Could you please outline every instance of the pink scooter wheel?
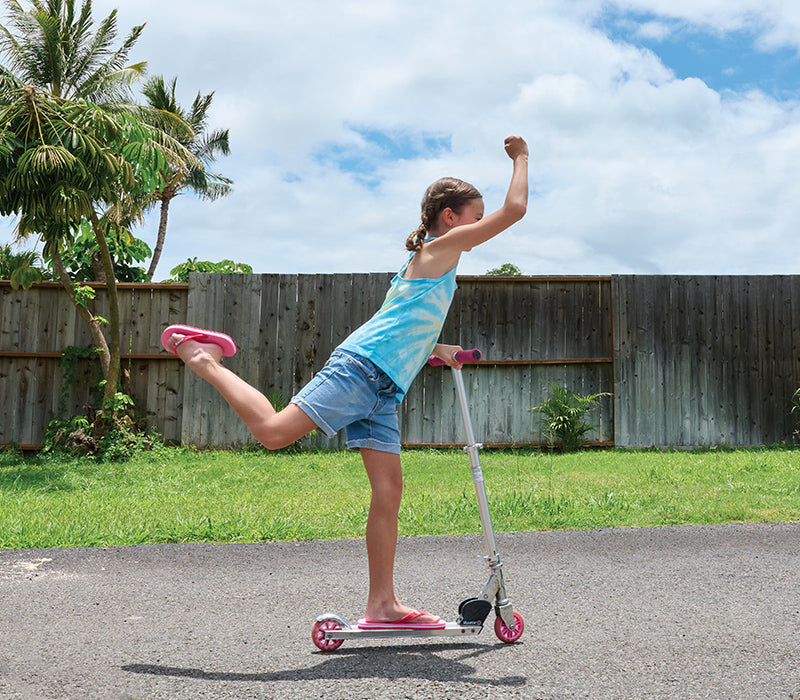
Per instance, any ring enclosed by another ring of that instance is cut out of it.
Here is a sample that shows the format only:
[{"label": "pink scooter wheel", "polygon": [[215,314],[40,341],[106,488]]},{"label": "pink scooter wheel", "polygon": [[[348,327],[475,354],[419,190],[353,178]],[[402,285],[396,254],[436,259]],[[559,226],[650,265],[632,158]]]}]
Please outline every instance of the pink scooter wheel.
[{"label": "pink scooter wheel", "polygon": [[336,640],[330,639],[325,639],[324,634],[325,630],[338,630],[342,629],[340,623],[334,620],[324,620],[316,622],[312,630],[312,639],[314,643],[321,651],[326,652],[334,651],[340,647],[344,640],[340,639]]},{"label": "pink scooter wheel", "polygon": [[496,635],[500,641],[510,644],[515,642],[522,636],[524,629],[524,620],[522,616],[519,612],[515,611],[513,612],[515,624],[513,632],[509,629],[500,616],[496,617],[494,626]]}]

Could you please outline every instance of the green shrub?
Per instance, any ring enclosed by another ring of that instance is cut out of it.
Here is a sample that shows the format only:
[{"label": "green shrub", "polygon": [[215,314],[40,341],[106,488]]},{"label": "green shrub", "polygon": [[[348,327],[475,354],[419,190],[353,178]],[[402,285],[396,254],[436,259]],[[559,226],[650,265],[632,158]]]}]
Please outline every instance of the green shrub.
[{"label": "green shrub", "polygon": [[517,266],[510,263],[505,263],[499,267],[487,270],[485,274],[491,276],[521,276],[522,274],[520,270]]},{"label": "green shrub", "polygon": [[531,411],[541,413],[542,428],[552,448],[558,442],[565,453],[581,449],[586,442],[585,435],[598,426],[588,423],[585,419],[587,414],[596,407],[601,397],[610,395],[607,391],[586,396],[581,396],[564,387],[552,383],[548,383],[550,390],[549,396],[540,404],[530,409]]},{"label": "green shrub", "polygon": [[[137,419],[133,398],[119,390],[102,404],[102,410],[97,407],[101,404],[104,380],[100,379],[97,365],[98,349],[84,349],[70,346],[62,353],[61,366],[64,371],[64,379],[57,414],[51,412],[43,442],[45,454],[64,452],[76,456],[90,456],[102,461],[120,462],[129,460],[136,452],[152,448],[159,439],[156,435],[144,435],[144,421]],[[66,417],[70,387],[82,380],[88,380],[94,397],[84,408],[84,414]],[[87,376],[80,371],[80,362],[86,360],[93,361],[93,370]]]},{"label": "green shrub", "polygon": [[173,283],[178,282],[187,284],[190,272],[209,273],[230,273],[253,274],[252,267],[244,263],[238,263],[228,259],[225,259],[218,262],[206,261],[199,261],[196,257],[187,259],[187,261],[178,265],[169,272],[173,277],[164,281]]}]

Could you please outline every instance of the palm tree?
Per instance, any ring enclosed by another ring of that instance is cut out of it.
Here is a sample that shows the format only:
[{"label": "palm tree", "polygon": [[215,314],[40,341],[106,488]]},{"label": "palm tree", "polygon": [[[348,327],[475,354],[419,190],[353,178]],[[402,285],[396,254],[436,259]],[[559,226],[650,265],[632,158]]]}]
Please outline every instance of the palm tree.
[{"label": "palm tree", "polygon": [[203,199],[213,200],[231,193],[232,180],[205,169],[214,161],[217,154],[229,155],[229,130],[218,130],[206,133],[208,114],[213,98],[213,92],[206,95],[197,94],[190,108],[186,110],[178,104],[175,94],[177,78],[173,78],[168,86],[162,76],[156,76],[147,81],[142,90],[150,107],[159,113],[178,117],[192,128],[191,137],[172,132],[175,138],[195,156],[200,165],[190,167],[172,162],[167,172],[163,173],[164,186],[154,193],[148,207],[160,203],[160,216],[157,240],[148,271],[148,277],[152,280],[161,255],[165,239],[170,201],[187,188]]},{"label": "palm tree", "polygon": [[11,75],[24,84],[34,86],[57,98],[71,99],[82,98],[100,105],[111,105],[130,102],[130,85],[145,74],[146,62],[126,65],[128,53],[144,29],[144,24],[134,27],[116,50],[112,47],[117,35],[117,11],[113,10],[99,25],[93,33],[92,0],[83,0],[80,9],[76,11],[76,0],[29,0],[32,10],[25,10],[19,0],[5,0],[6,11],[10,18],[9,27],[0,25],[0,52],[5,58],[5,65],[0,67],[0,77]]},{"label": "palm tree", "polygon": [[[113,114],[84,100],[56,100],[30,86],[19,86],[14,100],[12,91],[5,95],[6,106],[0,108],[0,185],[0,214],[18,216],[16,238],[23,240],[32,235],[41,236],[44,242],[44,254],[51,259],[62,284],[90,331],[95,346],[101,350],[101,365],[106,383],[103,401],[109,401],[117,391],[120,359],[120,317],[113,263],[108,246],[103,209],[117,205],[125,196],[139,197],[158,186],[160,172],[168,160],[150,128],[125,113]],[[70,277],[61,259],[61,250],[70,244],[83,221],[88,221],[95,236],[106,276],[110,318],[107,341],[101,329],[101,320],[87,308],[86,299]]]}]

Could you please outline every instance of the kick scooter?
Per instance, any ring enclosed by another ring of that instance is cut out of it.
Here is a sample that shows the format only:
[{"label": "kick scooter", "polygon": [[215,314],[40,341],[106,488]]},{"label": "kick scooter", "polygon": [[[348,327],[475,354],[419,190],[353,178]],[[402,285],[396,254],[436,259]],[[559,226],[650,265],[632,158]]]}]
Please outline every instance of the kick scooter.
[{"label": "kick scooter", "polygon": [[[414,637],[463,636],[477,635],[482,631],[486,620],[493,607],[497,616],[494,623],[495,634],[504,643],[515,643],[523,633],[524,623],[522,615],[514,610],[506,594],[502,571],[502,561],[497,549],[478,452],[482,445],[475,441],[461,371],[452,368],[468,445],[463,448],[469,456],[487,554],[485,558],[490,570],[489,580],[478,597],[468,598],[459,605],[457,619],[438,629],[361,629],[334,614],[323,614],[317,618],[312,631],[313,642],[321,651],[328,652],[338,649],[346,639]],[[469,350],[456,353],[454,358],[461,363],[477,363],[481,356],[479,350]],[[432,367],[446,364],[433,356],[428,361]]]}]

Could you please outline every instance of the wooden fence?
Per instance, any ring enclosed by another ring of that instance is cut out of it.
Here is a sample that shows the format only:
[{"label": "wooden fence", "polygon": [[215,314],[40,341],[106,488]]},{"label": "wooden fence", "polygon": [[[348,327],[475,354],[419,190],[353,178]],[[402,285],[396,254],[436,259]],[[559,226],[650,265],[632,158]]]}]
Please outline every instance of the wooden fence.
[{"label": "wooden fence", "polygon": [[[544,397],[547,381],[566,383],[581,392],[612,391],[611,363],[610,278],[556,278],[497,279],[482,277],[462,277],[442,334],[443,341],[481,349],[487,362],[463,371],[470,396],[476,435],[486,444],[530,444],[544,441],[535,415],[528,410]],[[371,316],[383,300],[391,274],[340,274],[336,275],[197,275],[191,279],[187,311],[188,324],[215,327],[237,338],[241,351],[228,362],[229,367],[268,394],[289,398],[312,377],[339,342]],[[450,445],[464,440],[450,371],[426,367],[412,386],[400,409],[402,441],[409,445]],[[193,376],[185,377],[182,441],[192,444],[237,445],[253,442],[251,436],[210,386]],[[595,441],[609,443],[614,439],[609,400],[597,418],[601,429],[589,437]],[[332,440],[316,435],[313,445],[342,445],[342,435]]]},{"label": "wooden fence", "polygon": [[[458,277],[459,287],[442,334],[443,341],[482,349],[484,363],[464,370],[477,439],[486,444],[523,445],[543,442],[536,415],[527,410],[545,398],[548,381],[564,385],[580,393],[612,392],[592,418],[600,427],[589,436],[594,444],[626,446],[757,445],[790,440],[793,426],[789,412],[792,392],[800,385],[800,276],[745,277],[617,276],[613,277]],[[189,285],[120,285],[123,328],[123,358],[131,392],[149,424],[168,439],[201,446],[232,447],[253,443],[248,431],[215,391],[183,368],[179,360],[161,349],[160,334],[166,324],[180,322],[216,328],[235,336],[241,350],[225,364],[270,396],[286,400],[309,379],[340,340],[369,317],[381,303],[391,274],[317,275],[192,275]],[[58,284],[42,284],[24,293],[0,281],[0,444],[39,445],[51,412],[57,412],[63,379],[59,357],[65,346],[90,347],[89,335]],[[402,440],[409,445],[451,445],[463,440],[450,371],[425,367],[401,406]],[[78,410],[89,399],[85,389],[73,388],[65,399],[69,411]],[[314,436],[308,444],[339,447],[343,440]],[[107,316],[100,284],[96,312]],[[88,376],[91,364],[84,362],[81,370]]]},{"label": "wooden fence", "polygon": [[793,427],[791,394],[800,386],[800,276],[614,276],[613,283],[615,341],[614,348],[616,382],[616,444],[630,446],[760,445],[791,441]]},{"label": "wooden fence", "polygon": [[[220,329],[236,338],[240,351],[225,363],[271,397],[287,400],[313,375],[339,341],[368,318],[382,302],[391,274],[297,275],[192,275],[189,285],[120,285],[123,328],[123,363],[130,379],[130,389],[149,424],[169,439],[200,446],[239,446],[254,442],[246,429],[214,390],[182,368],[180,361],[160,348],[160,331],[170,323],[181,322]],[[535,415],[528,410],[545,396],[546,382],[564,383],[581,392],[612,391],[610,278],[462,278],[442,335],[446,341],[482,349],[486,363],[464,370],[477,435],[486,444],[535,444],[544,441]],[[26,447],[40,444],[50,412],[57,412],[63,374],[59,367],[60,352],[68,345],[90,347],[89,335],[58,284],[42,284],[26,292],[12,290],[6,282],[0,285],[0,444],[15,443]],[[400,408],[403,443],[412,445],[457,444],[463,440],[450,371],[425,367]],[[613,440],[612,406],[609,399],[595,418],[600,427],[590,437],[595,443],[610,444]],[[67,409],[76,410],[90,398],[85,391],[71,390]],[[343,440],[314,436],[309,444],[339,446]],[[98,285],[97,313],[107,315],[103,302],[102,285]]]},{"label": "wooden fence", "polygon": [[[60,366],[61,353],[68,346],[91,348],[89,333],[61,286],[55,283],[44,283],[26,291],[13,291],[8,282],[0,282],[0,444],[14,443],[23,447],[35,447],[41,443],[50,415],[58,413],[64,382],[64,373]],[[149,423],[169,440],[180,440],[184,372],[179,361],[165,353],[160,346],[159,337],[164,325],[161,319],[176,322],[185,320],[188,285],[168,284],[118,284],[122,330],[123,368],[129,379],[131,393],[145,413]],[[98,374],[97,362],[80,362],[78,380],[65,397],[66,414],[75,415],[90,399],[86,380]],[[93,285],[98,289],[94,312],[109,318],[102,285]]]}]

